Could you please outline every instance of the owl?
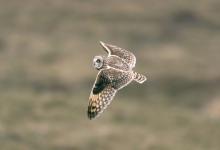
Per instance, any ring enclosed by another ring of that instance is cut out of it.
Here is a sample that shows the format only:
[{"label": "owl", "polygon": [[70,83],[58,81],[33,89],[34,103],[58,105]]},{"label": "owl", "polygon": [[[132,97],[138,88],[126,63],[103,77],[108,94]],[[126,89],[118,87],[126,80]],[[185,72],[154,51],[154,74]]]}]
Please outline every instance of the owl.
[{"label": "owl", "polygon": [[135,66],[136,62],[136,58],[133,53],[130,52],[117,46],[112,45],[104,43],[100,41],[100,43],[103,48],[108,54],[107,56],[95,56],[93,60],[93,66],[99,71],[94,84],[92,90],[90,94],[87,114],[89,119],[93,119],[99,116],[107,107],[110,104],[114,97],[117,92],[118,91],[133,81],[135,81],[141,84],[146,81],[147,78],[143,75],[132,70]]}]

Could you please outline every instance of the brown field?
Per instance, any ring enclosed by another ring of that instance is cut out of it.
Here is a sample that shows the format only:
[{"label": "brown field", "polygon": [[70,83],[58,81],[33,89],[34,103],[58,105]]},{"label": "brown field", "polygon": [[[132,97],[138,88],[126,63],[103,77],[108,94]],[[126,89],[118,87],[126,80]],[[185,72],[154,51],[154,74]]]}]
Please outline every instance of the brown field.
[{"label": "brown field", "polygon": [[[1,150],[135,150],[220,150],[220,144],[220,53],[220,0],[178,1],[174,0],[135,0],[113,0],[109,1],[93,0],[46,0],[42,1],[28,0],[0,0],[0,144]],[[92,60],[95,55],[105,54],[99,44],[100,40],[131,50],[137,57],[136,71],[147,75],[148,81],[142,85],[133,83],[119,92],[110,106],[99,118],[91,121],[87,119],[86,112],[89,94],[97,73],[92,66]]]}]

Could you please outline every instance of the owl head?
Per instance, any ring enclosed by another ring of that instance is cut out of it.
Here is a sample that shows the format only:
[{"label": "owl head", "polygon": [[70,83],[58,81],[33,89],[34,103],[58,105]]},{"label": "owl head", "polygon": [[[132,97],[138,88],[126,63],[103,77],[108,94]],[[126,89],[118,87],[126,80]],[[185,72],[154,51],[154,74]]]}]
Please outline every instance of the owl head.
[{"label": "owl head", "polygon": [[93,64],[96,69],[99,70],[102,68],[103,68],[104,62],[104,57],[102,56],[95,56],[93,60]]}]

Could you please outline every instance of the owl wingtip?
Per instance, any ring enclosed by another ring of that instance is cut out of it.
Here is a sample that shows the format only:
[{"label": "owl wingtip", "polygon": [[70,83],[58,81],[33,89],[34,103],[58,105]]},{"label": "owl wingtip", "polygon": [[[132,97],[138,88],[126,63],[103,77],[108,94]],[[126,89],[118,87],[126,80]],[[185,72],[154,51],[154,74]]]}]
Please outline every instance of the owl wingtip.
[{"label": "owl wingtip", "polygon": [[100,44],[109,55],[111,55],[111,51],[108,46],[110,45],[103,42],[104,41],[100,41]]},{"label": "owl wingtip", "polygon": [[89,114],[91,113],[87,112],[87,116],[89,120],[92,120],[94,118]]},{"label": "owl wingtip", "polygon": [[89,104],[87,112],[87,117],[88,115],[89,120],[91,120],[95,118],[96,118],[96,117],[98,114],[96,107],[97,107],[96,104],[97,100],[98,102],[99,96],[100,95],[90,95],[89,100]]},{"label": "owl wingtip", "polygon": [[100,41],[98,42],[102,45],[106,44],[102,41]]},{"label": "owl wingtip", "polygon": [[91,120],[95,119],[97,115],[97,112],[92,112],[88,107],[87,116],[89,120]]}]

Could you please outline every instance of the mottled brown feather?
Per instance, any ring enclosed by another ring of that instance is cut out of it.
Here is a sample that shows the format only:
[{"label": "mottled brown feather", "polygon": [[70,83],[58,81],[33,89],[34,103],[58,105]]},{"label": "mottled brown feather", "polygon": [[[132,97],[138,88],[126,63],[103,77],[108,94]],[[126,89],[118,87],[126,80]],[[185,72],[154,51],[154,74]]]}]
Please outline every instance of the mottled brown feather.
[{"label": "mottled brown feather", "polygon": [[89,119],[92,119],[96,117],[103,112],[105,108],[109,105],[113,98],[117,90],[116,90],[112,87],[110,86],[112,85],[109,85],[106,87],[100,92],[96,94],[91,93],[90,97],[89,97],[88,114]]},{"label": "mottled brown feather", "polygon": [[109,55],[114,55],[119,57],[125,61],[127,63],[128,63],[131,68],[134,68],[136,63],[136,59],[135,55],[131,52],[129,51],[114,45],[108,44],[105,43],[100,41],[100,43],[103,48],[106,52],[108,52]]}]

